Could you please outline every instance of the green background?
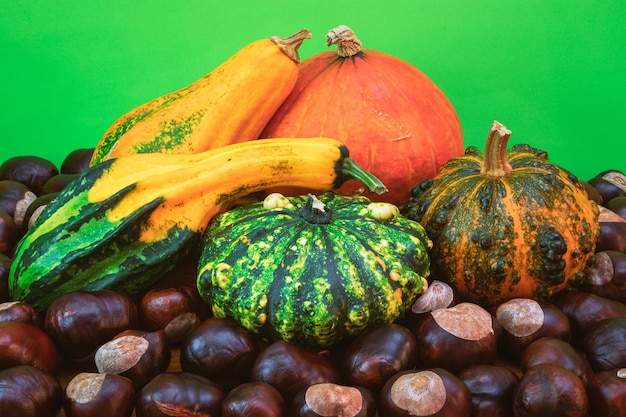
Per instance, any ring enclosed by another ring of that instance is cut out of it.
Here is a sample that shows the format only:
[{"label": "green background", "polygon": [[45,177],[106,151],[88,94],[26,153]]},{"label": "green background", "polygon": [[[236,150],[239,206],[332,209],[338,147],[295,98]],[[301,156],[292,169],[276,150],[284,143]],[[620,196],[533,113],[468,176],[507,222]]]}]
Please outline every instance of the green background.
[{"label": "green background", "polygon": [[314,34],[300,49],[302,59],[325,50],[325,32],[343,23],[351,27],[367,48],[391,53],[417,66],[439,85],[455,106],[462,123],[466,145],[482,146],[492,120],[503,122],[513,132],[509,143],[527,143],[548,152],[550,159],[586,180],[604,169],[626,169],[624,142],[626,79],[626,2],[622,0],[588,1],[448,1],[264,1],[102,1],[33,0],[27,1],[4,1],[0,15],[1,91],[0,162],[17,155],[39,155],[60,164],[65,155],[75,148],[93,147],[110,124],[125,112],[146,101],[186,85],[203,76],[249,42],[274,35],[286,36],[306,26]]}]

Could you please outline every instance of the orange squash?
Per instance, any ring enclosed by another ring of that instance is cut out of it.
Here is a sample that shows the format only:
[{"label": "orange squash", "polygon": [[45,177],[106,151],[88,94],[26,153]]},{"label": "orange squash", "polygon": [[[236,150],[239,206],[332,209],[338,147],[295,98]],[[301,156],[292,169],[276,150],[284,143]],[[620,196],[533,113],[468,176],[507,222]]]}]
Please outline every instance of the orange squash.
[{"label": "orange squash", "polygon": [[592,260],[600,230],[598,205],[589,199],[582,181],[566,170],[549,161],[547,153],[525,144],[517,144],[507,151],[507,145],[511,132],[498,122],[494,122],[488,134],[484,152],[473,146],[467,148],[463,156],[447,162],[437,176],[415,186],[406,215],[422,225],[433,242],[431,253],[432,276],[450,284],[462,299],[490,307],[512,298],[531,298],[548,300],[561,291],[581,285],[584,275],[584,270]]},{"label": "orange squash", "polygon": [[[438,170],[447,160],[462,155],[464,147],[461,126],[456,112],[448,98],[423,72],[404,60],[382,52],[361,48],[361,43],[347,26],[341,26],[328,32],[327,45],[337,44],[337,52],[326,51],[303,60],[300,65],[298,79],[290,94],[261,133],[261,138],[284,137],[315,137],[325,134],[343,141],[351,150],[351,158],[374,174],[388,187],[389,192],[379,196],[364,191],[364,195],[376,201],[382,200],[402,206],[408,202],[410,191],[413,185],[436,174]],[[361,185],[350,180],[336,192],[348,195],[360,192]],[[283,190],[283,194],[301,194],[303,190]]]}]

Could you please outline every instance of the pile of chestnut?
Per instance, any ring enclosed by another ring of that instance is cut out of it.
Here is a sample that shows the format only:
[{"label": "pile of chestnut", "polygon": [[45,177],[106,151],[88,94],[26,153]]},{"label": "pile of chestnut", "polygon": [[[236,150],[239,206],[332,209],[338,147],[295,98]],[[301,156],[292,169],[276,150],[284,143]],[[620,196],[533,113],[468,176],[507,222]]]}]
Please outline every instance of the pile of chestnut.
[{"label": "pile of chestnut", "polygon": [[148,292],[132,297],[111,291],[74,291],[57,298],[44,313],[36,311],[29,305],[9,300],[7,283],[14,247],[44,206],[73,179],[88,167],[93,149],[80,149],[69,154],[59,170],[45,158],[15,157],[0,165],[0,416],[74,417],[234,416],[338,416],[537,417],[542,416],[623,417],[626,409],[626,176],[618,170],[605,171],[586,182],[589,196],[601,205],[601,235],[597,245],[594,265],[588,268],[583,286],[547,301],[517,298],[488,309],[459,299],[450,285],[434,279],[426,292],[418,297],[407,316],[397,323],[376,325],[342,344],[328,348],[303,347],[284,341],[265,341],[229,319],[213,317],[195,289],[195,259],[191,259]]}]

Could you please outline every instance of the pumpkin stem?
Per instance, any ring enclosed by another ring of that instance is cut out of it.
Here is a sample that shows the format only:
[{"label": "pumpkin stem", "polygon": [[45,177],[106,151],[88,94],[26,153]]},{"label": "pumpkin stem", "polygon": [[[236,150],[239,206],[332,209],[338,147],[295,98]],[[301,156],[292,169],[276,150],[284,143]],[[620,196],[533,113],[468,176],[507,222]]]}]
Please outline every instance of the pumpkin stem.
[{"label": "pumpkin stem", "polygon": [[304,39],[311,39],[311,32],[307,29],[302,29],[294,34],[285,38],[274,36],[270,38],[279,48],[284,53],[291,59],[296,63],[300,63],[300,57],[298,51]]},{"label": "pumpkin stem", "polygon": [[498,122],[494,121],[489,131],[486,142],[484,153],[484,157],[481,166],[481,175],[489,177],[497,178],[505,176],[511,172],[512,168],[507,159],[506,151],[508,142],[511,132],[505,126]]},{"label": "pumpkin stem", "polygon": [[298,212],[304,219],[310,223],[317,224],[327,224],[331,222],[332,218],[332,211],[320,200],[315,196],[311,194],[308,194],[307,199],[304,205],[300,208]]},{"label": "pumpkin stem", "polygon": [[387,187],[374,175],[358,166],[355,161],[350,158],[346,157],[343,159],[340,171],[344,180],[349,179],[354,179],[359,181],[366,185],[369,190],[379,195],[388,191]]},{"label": "pumpkin stem", "polygon": [[326,42],[327,46],[335,44],[337,45],[337,55],[343,58],[349,58],[361,52],[362,48],[361,42],[350,28],[344,25],[342,25],[330,30],[327,34],[327,40]]}]

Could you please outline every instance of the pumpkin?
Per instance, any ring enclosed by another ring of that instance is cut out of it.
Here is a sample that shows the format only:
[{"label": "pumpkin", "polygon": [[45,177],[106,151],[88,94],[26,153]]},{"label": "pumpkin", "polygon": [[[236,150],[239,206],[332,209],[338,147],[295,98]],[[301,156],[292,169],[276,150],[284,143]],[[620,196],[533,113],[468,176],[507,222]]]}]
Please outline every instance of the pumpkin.
[{"label": "pumpkin", "polygon": [[281,340],[304,345],[331,346],[375,323],[389,323],[402,317],[417,296],[426,289],[429,270],[428,250],[430,241],[419,224],[402,216],[396,206],[382,202],[372,202],[363,196],[353,197],[326,193],[319,196],[307,195],[288,198],[278,193],[272,193],[261,202],[239,206],[216,217],[211,223],[202,240],[198,273],[198,290],[203,299],[210,305],[215,316],[232,318],[249,330],[269,340]]},{"label": "pumpkin", "polygon": [[450,284],[466,300],[488,307],[515,297],[525,298],[550,299],[554,294],[581,283],[584,269],[592,258],[599,232],[598,207],[596,203],[588,199],[583,183],[571,173],[548,160],[547,153],[525,144],[517,144],[507,151],[508,142],[511,132],[498,122],[494,122],[488,134],[484,153],[474,146],[468,147],[463,156],[451,160],[443,166],[438,175],[415,186],[405,214],[422,225],[433,241],[432,258],[433,276]]},{"label": "pumpkin", "polygon": [[109,289],[128,294],[136,294],[146,290],[185,259],[195,247],[211,218],[239,198],[273,185],[304,185],[326,191],[337,187],[347,178],[359,178],[382,193],[384,187],[376,178],[356,165],[349,157],[347,147],[335,139],[319,138],[312,140],[278,138],[270,141],[253,141],[230,145],[196,154],[180,155],[157,153],[135,154],[105,161],[83,172],[49,203],[19,243],[9,274],[9,289],[13,299],[27,302],[38,310],[45,310],[51,301],[62,294],[79,289],[92,290]]},{"label": "pumpkin", "polygon": [[[261,138],[330,136],[343,141],[351,150],[351,156],[360,166],[377,176],[390,190],[383,197],[362,190],[358,183],[348,182],[336,192],[346,195],[360,193],[375,201],[386,201],[402,207],[408,202],[413,185],[436,174],[438,170],[447,160],[462,155],[464,147],[462,132],[458,117],[450,101],[436,84],[415,66],[395,56],[374,50],[363,49],[354,32],[344,25],[328,32],[327,45],[337,44],[337,52],[327,51],[312,56],[302,61],[295,86],[261,133]],[[281,189],[282,194],[301,195],[306,190]]]}]

